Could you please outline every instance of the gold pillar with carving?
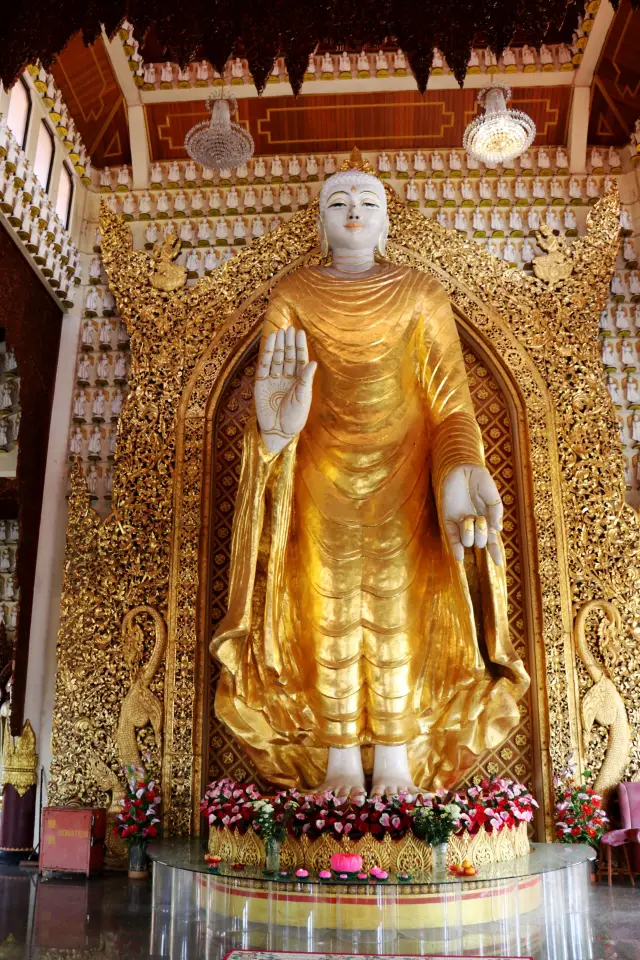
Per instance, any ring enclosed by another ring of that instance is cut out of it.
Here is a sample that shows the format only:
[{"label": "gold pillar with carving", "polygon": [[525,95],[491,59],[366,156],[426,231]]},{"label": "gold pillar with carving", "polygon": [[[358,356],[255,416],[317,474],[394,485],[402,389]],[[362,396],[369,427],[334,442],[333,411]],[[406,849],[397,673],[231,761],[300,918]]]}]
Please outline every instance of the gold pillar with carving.
[{"label": "gold pillar with carving", "polygon": [[16,863],[28,857],[33,851],[33,841],[36,806],[36,793],[38,774],[38,758],[35,735],[28,719],[24,725],[20,736],[14,738],[7,734],[4,745],[1,779],[3,804],[0,826],[0,861]]}]

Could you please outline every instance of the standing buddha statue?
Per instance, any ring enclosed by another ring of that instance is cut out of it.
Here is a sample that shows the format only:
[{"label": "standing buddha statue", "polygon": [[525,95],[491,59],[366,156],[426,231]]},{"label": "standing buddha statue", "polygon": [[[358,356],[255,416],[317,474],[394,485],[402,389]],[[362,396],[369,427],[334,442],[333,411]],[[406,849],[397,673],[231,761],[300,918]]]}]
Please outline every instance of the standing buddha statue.
[{"label": "standing buddha statue", "polygon": [[[389,225],[385,187],[359,164],[327,179],[320,193],[318,226],[321,251],[331,264],[299,268],[278,283],[266,312],[255,381],[256,414],[245,430],[242,472],[235,507],[228,610],[213,639],[210,650],[222,666],[215,702],[216,713],[242,742],[261,773],[276,783],[335,790],[339,795],[362,795],[373,746],[373,794],[389,795],[454,784],[488,748],[495,749],[519,723],[518,702],[530,681],[509,637],[501,498],[486,465],[453,313],[445,289],[429,274],[383,260]],[[465,550],[468,562],[477,563],[482,610],[476,620],[466,573]]]}]

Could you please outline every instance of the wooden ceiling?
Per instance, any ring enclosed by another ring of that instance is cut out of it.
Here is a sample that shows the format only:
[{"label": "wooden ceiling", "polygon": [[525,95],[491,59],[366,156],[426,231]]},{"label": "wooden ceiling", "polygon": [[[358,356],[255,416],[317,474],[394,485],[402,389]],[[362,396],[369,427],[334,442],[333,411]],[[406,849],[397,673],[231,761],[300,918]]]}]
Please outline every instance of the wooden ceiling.
[{"label": "wooden ceiling", "polygon": [[131,157],[126,103],[102,38],[98,38],[93,45],[86,47],[78,33],[67,45],[52,67],[52,72],[94,164],[99,167],[130,163]]},{"label": "wooden ceiling", "polygon": [[[357,145],[362,149],[447,148],[460,146],[464,129],[476,113],[476,90],[429,90],[423,97],[416,91],[294,97],[280,97],[240,100],[238,119],[252,131],[258,155],[344,152]],[[208,117],[203,101],[145,104],[145,113],[152,160],[185,159],[184,136],[194,124]],[[554,145],[565,144],[572,87],[522,87],[514,91],[513,105],[527,112],[537,125],[539,143]]]},{"label": "wooden ceiling", "polygon": [[621,145],[627,143],[636,119],[640,118],[640,11],[632,9],[628,0],[623,0],[606,41],[594,79],[590,118],[589,143],[608,145]]}]

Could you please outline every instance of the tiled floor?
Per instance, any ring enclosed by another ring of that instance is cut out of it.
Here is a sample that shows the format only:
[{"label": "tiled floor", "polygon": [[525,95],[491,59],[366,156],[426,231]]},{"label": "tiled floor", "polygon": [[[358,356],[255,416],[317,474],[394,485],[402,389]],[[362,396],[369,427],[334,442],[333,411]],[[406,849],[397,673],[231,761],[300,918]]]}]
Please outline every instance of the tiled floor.
[{"label": "tiled floor", "polygon": [[[121,960],[155,956],[149,952],[151,918],[151,884],[143,881],[129,882],[125,874],[109,874],[88,881],[38,881],[33,872],[4,867],[0,869],[0,960],[64,960],[84,960],[90,958]],[[611,888],[604,886],[591,888],[589,907],[592,932],[590,953],[576,960],[640,960],[640,886],[633,891],[626,881]],[[184,947],[171,960],[206,960],[201,948],[190,950],[185,942]],[[217,960],[223,951],[212,947],[206,959]],[[537,957],[548,958],[543,947]],[[548,960],[568,960],[564,957],[553,957]]]}]

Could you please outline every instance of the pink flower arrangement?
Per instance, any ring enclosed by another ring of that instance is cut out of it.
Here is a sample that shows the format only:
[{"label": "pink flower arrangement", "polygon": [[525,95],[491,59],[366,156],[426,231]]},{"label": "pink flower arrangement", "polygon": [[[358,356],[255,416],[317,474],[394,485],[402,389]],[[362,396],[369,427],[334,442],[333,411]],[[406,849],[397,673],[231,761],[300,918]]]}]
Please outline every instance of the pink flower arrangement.
[{"label": "pink flower arrangement", "polygon": [[531,822],[538,804],[527,787],[522,784],[499,777],[492,777],[453,795],[452,799],[460,808],[458,833],[465,829],[472,834],[476,834],[483,825],[487,833],[499,832],[506,827],[511,828],[519,826],[523,822]]},{"label": "pink flower arrangement", "polygon": [[261,795],[253,784],[240,784],[228,778],[210,783],[200,804],[200,811],[206,816],[211,827],[234,829],[243,834],[252,826],[255,812],[252,805],[253,801],[261,799]]},{"label": "pink flower arrangement", "polygon": [[[602,836],[608,823],[608,819],[602,807],[602,798],[590,787],[575,781],[576,765],[571,754],[567,766],[560,776],[553,778],[557,793],[556,806],[556,835],[558,840],[565,843],[588,843],[597,850]],[[589,772],[585,771],[582,779],[589,777]]]}]

